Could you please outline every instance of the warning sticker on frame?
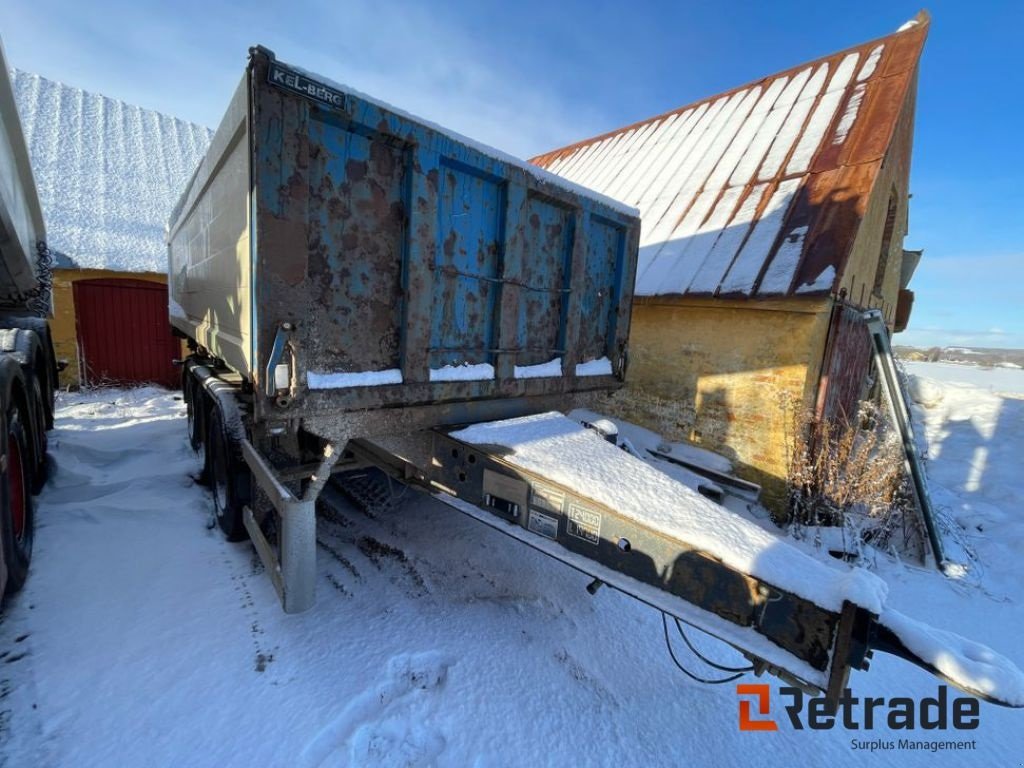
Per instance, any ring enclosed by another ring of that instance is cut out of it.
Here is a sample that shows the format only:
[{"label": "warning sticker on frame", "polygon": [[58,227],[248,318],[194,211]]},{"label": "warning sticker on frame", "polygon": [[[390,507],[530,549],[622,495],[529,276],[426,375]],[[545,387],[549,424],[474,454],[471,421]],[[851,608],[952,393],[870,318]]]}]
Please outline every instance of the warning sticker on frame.
[{"label": "warning sticker on frame", "polygon": [[557,539],[558,525],[558,518],[543,513],[535,509],[531,509],[529,514],[528,525],[529,530],[546,537],[550,539]]},{"label": "warning sticker on frame", "polygon": [[600,542],[601,515],[595,512],[574,504],[570,504],[567,519],[567,534],[596,545]]},{"label": "warning sticker on frame", "polygon": [[556,514],[561,514],[566,497],[564,492],[549,486],[538,484],[534,484],[533,489],[531,505],[539,509]]}]

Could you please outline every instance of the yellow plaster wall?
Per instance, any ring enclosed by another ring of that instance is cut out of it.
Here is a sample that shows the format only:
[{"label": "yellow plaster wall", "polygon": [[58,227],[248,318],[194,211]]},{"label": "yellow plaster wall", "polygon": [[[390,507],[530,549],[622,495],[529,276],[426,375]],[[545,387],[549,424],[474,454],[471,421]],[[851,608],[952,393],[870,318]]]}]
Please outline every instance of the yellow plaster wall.
[{"label": "yellow plaster wall", "polygon": [[79,360],[76,329],[76,315],[72,282],[87,279],[129,278],[167,284],[166,274],[150,273],[128,273],[105,270],[79,269],[53,269],[53,293],[54,315],[50,325],[57,359],[67,360],[67,366],[60,376],[60,386],[65,387],[77,387],[80,383]]},{"label": "yellow plaster wall", "polygon": [[651,428],[664,433],[668,425],[674,434],[732,457],[740,475],[763,485],[767,503],[781,511],[788,460],[787,435],[792,426],[786,402],[814,403],[829,321],[832,300],[788,300],[757,302],[729,302],[722,300],[647,300],[635,305],[632,318],[627,392],[617,398],[621,404],[633,403],[634,416]]}]

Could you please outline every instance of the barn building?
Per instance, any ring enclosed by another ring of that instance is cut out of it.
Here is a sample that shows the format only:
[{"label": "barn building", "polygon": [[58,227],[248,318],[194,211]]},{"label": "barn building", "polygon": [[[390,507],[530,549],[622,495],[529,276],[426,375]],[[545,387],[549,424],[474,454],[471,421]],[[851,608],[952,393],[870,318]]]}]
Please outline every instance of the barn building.
[{"label": "barn building", "polygon": [[172,208],[206,151],[213,133],[206,128],[15,69],[11,77],[48,230],[48,245],[54,258],[53,281],[54,318],[51,325],[57,356],[68,363],[60,378],[63,386],[154,382],[177,387],[180,373],[169,362],[180,355],[180,343],[170,335],[167,310],[165,225]]},{"label": "barn building", "polygon": [[802,403],[824,417],[849,415],[866,391],[872,360],[860,310],[878,308],[894,332],[906,325],[912,296],[907,287],[920,252],[904,253],[903,242],[908,230],[909,179],[918,67],[929,21],[923,13],[895,33],[631,125],[536,157],[533,163],[638,208],[643,221],[630,347],[630,406],[636,419],[727,454],[743,475],[764,485],[768,503],[781,507],[792,426],[790,402]]}]

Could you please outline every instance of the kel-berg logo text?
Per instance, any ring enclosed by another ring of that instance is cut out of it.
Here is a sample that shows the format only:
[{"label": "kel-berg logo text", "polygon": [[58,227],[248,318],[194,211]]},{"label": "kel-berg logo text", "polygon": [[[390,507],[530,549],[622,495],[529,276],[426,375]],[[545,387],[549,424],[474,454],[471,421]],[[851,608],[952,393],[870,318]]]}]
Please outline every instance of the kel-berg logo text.
[{"label": "kel-berg logo text", "polygon": [[341,109],[345,109],[345,95],[338,91],[298,73],[285,68],[276,62],[271,62],[268,74],[269,81],[274,85],[294,92],[319,102]]}]

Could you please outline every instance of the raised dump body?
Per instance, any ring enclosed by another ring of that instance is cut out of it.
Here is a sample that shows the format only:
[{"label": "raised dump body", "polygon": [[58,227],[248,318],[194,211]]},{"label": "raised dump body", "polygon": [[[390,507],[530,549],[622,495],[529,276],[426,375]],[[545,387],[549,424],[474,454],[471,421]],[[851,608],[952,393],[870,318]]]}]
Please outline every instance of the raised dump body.
[{"label": "raised dump body", "polygon": [[315,555],[315,500],[339,460],[345,466],[348,441],[578,406],[590,394],[616,389],[623,382],[640,226],[636,211],[346,88],[278,61],[267,49],[253,48],[244,76],[203,160],[172,214],[168,232],[171,323],[191,344],[182,379],[192,445],[205,450],[205,474],[214,483],[217,520],[229,538],[252,537],[289,612],[312,605]]},{"label": "raised dump body", "polygon": [[37,260],[37,243],[45,241],[45,227],[14,96],[3,51],[0,45],[0,174],[0,305],[9,308],[22,308],[28,296],[37,286],[35,265]]},{"label": "raised dump body", "polygon": [[639,225],[633,210],[345,88],[277,61],[271,52],[257,47],[208,153],[178,205],[169,225],[171,322],[179,331],[255,386],[254,418],[299,417],[307,428],[328,422],[344,411],[558,395],[617,387],[624,375]]},{"label": "raised dump body", "polygon": [[47,318],[51,311],[45,225],[3,47],[0,42],[0,598],[20,588],[27,577],[34,535],[33,495],[41,489],[47,477],[46,432],[53,424],[54,395],[58,372]]}]

